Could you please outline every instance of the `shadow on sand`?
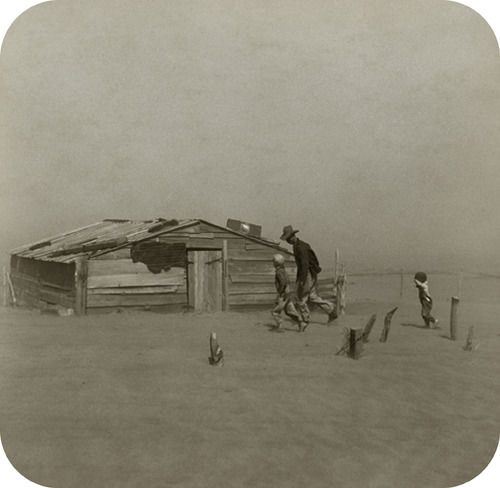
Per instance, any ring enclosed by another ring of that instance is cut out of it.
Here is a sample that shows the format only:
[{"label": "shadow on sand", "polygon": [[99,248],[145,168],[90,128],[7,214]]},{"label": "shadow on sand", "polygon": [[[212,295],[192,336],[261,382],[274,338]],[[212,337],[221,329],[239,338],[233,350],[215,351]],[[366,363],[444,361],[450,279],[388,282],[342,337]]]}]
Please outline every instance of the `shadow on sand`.
[{"label": "shadow on sand", "polygon": [[[258,322],[254,325],[268,328],[269,332],[281,333],[286,332],[298,332],[298,324],[292,322],[284,321],[279,329],[274,322]],[[339,321],[335,321],[329,324],[327,324],[317,321],[311,321],[308,326],[307,330],[312,327],[314,328],[318,326],[328,327],[338,325]]]},{"label": "shadow on sand", "polygon": [[449,335],[445,334],[440,334],[439,337],[445,339],[452,341],[452,339]]},{"label": "shadow on sand", "polygon": [[297,326],[292,323],[286,323],[282,324],[280,328],[277,327],[275,323],[267,323],[259,322],[254,325],[259,326],[265,327],[267,328],[269,332],[279,333],[290,332],[298,332],[298,326]]},{"label": "shadow on sand", "polygon": [[399,325],[406,327],[412,327],[416,328],[423,329],[431,330],[431,328],[424,325],[411,323],[402,323]]}]

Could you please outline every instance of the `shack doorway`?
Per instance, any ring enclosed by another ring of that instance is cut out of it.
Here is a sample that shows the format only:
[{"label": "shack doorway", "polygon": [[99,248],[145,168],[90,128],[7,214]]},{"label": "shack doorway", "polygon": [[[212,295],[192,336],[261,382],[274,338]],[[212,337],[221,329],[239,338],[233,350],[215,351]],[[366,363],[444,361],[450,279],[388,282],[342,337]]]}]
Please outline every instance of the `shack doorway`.
[{"label": "shack doorway", "polygon": [[222,310],[222,250],[218,249],[215,250],[191,249],[187,251],[188,274],[187,272],[188,288],[188,303],[190,309],[199,312],[213,312]]}]

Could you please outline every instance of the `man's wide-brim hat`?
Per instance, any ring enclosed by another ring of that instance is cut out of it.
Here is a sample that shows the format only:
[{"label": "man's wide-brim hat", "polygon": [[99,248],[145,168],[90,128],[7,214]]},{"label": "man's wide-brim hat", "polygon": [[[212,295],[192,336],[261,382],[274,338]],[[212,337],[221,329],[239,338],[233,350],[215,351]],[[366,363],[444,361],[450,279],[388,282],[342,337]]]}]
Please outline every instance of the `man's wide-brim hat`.
[{"label": "man's wide-brim hat", "polygon": [[290,225],[288,225],[283,228],[283,232],[280,238],[282,240],[287,240],[292,236],[299,232],[298,230],[294,230],[292,226]]}]

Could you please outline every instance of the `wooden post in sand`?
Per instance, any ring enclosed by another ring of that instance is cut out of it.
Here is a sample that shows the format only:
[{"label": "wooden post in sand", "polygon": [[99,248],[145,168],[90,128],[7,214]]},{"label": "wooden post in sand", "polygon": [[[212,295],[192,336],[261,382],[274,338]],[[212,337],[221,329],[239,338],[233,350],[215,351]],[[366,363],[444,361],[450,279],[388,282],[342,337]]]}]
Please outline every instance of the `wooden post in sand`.
[{"label": "wooden post in sand", "polygon": [[209,360],[209,364],[214,365],[222,366],[224,363],[223,356],[223,352],[217,341],[216,332],[211,332],[209,340],[210,352]]},{"label": "wooden post in sand", "polygon": [[384,325],[380,338],[380,342],[385,343],[387,340],[391,324],[391,321],[394,314],[397,311],[398,307],[395,307],[386,314],[384,321]]},{"label": "wooden post in sand", "polygon": [[458,312],[459,298],[455,296],[451,298],[450,326],[450,339],[452,340],[456,340],[457,338],[458,316]]},{"label": "wooden post in sand", "polygon": [[365,344],[369,341],[369,336],[374,325],[376,320],[376,314],[373,314],[368,321],[363,330],[363,337],[362,339]]},{"label": "wooden post in sand", "polygon": [[357,359],[361,356],[363,349],[363,329],[354,329],[345,327],[343,331],[344,335],[344,341],[342,346],[336,353],[337,356],[343,354],[344,354],[353,359]]},{"label": "wooden post in sand", "polygon": [[363,329],[354,329],[350,328],[349,331],[349,346],[347,356],[353,359],[357,359],[361,356],[363,348]]},{"label": "wooden post in sand", "polygon": [[346,295],[345,291],[346,287],[346,278],[345,269],[343,266],[341,273],[337,276],[336,283],[336,299],[335,304],[336,312],[337,316],[344,315],[346,306]]},{"label": "wooden post in sand", "polygon": [[404,279],[404,273],[402,268],[400,271],[400,297],[403,297]]},{"label": "wooden post in sand", "polygon": [[469,328],[467,338],[464,347],[463,346],[464,351],[472,351],[473,349],[473,338],[474,326],[470,326]]},{"label": "wooden post in sand", "polygon": [[349,357],[354,359],[358,359],[361,355],[363,348],[363,329],[353,329],[347,327],[343,329],[343,345],[339,348],[335,354],[336,356],[345,354]]}]

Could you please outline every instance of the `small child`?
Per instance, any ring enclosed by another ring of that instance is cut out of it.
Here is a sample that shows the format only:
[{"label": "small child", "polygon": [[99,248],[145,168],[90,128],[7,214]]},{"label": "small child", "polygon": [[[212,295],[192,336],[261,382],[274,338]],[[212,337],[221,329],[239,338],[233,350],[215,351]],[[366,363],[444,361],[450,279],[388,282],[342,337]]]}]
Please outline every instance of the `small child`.
[{"label": "small child", "polygon": [[276,304],[271,313],[276,323],[278,330],[281,326],[282,318],[282,312],[284,311],[286,315],[299,324],[299,331],[301,331],[305,328],[301,318],[294,305],[291,295],[289,284],[289,279],[285,267],[285,262],[284,257],[280,254],[273,255],[273,264],[275,268],[275,284],[277,292]]},{"label": "small child", "polygon": [[437,327],[438,320],[434,318],[431,314],[432,307],[433,303],[432,298],[429,293],[429,287],[427,281],[427,275],[423,272],[417,272],[414,277],[414,281],[416,286],[418,290],[419,299],[422,307],[421,310],[421,314],[424,321],[426,327],[430,327],[433,328]]}]

